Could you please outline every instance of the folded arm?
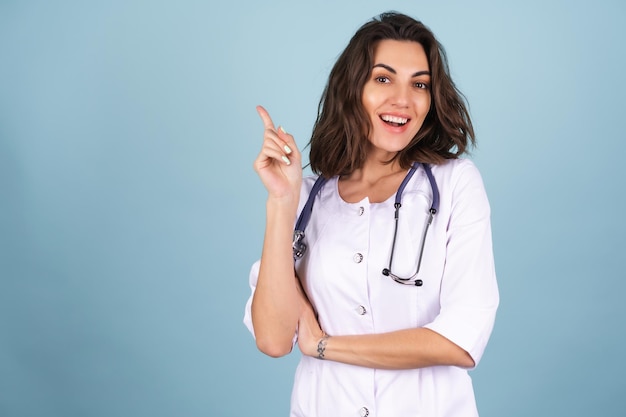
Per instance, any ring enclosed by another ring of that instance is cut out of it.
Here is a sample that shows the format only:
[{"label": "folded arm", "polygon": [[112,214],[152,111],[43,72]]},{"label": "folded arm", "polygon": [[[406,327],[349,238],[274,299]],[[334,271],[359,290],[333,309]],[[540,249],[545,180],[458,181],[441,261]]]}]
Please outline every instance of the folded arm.
[{"label": "folded arm", "polygon": [[321,330],[312,307],[300,289],[301,302],[303,307],[298,326],[298,345],[303,354],[314,357],[319,357],[318,347],[322,349],[324,359],[360,366],[379,369],[410,369],[434,366],[455,366],[470,368],[474,366],[474,361],[470,355],[460,347],[435,331],[425,328],[416,328],[378,334],[342,336],[328,336]]}]

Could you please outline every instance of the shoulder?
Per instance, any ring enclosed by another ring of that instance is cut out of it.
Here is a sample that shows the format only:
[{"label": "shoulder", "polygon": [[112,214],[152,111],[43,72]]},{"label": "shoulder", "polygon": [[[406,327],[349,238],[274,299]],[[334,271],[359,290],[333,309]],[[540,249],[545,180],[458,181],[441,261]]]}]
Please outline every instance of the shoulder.
[{"label": "shoulder", "polygon": [[[299,203],[298,212],[301,212],[302,209],[307,202],[315,185],[315,184],[320,177],[317,175],[308,175],[303,177],[301,186],[300,199]],[[327,181],[327,183],[336,180],[336,177],[334,177]],[[328,188],[327,186],[323,188]],[[316,193],[319,195],[320,193]],[[328,192],[325,193],[328,194]]]},{"label": "shoulder", "polygon": [[300,199],[301,204],[303,200],[306,201],[314,186],[317,181],[320,177],[316,175],[310,175],[303,177],[302,181]]},{"label": "shoulder", "polygon": [[472,160],[464,158],[459,158],[455,159],[447,159],[443,164],[430,165],[434,175],[451,180],[457,180],[461,177],[476,177],[480,180],[480,173],[476,165]]},{"label": "shoulder", "polygon": [[468,188],[478,190],[484,193],[484,187],[482,177],[479,170],[472,160],[463,158],[446,160],[443,164],[431,165],[432,172],[435,178],[440,187],[454,193],[454,192]]},{"label": "shoulder", "polygon": [[461,158],[448,160],[442,164],[432,165],[432,171],[439,189],[443,203],[444,199],[451,207],[464,208],[475,207],[477,211],[489,213],[490,211],[489,203],[482,177],[475,163],[469,159]]},{"label": "shoulder", "polygon": [[312,188],[318,177],[317,175],[308,175],[303,177],[302,181],[301,192],[308,194]]}]

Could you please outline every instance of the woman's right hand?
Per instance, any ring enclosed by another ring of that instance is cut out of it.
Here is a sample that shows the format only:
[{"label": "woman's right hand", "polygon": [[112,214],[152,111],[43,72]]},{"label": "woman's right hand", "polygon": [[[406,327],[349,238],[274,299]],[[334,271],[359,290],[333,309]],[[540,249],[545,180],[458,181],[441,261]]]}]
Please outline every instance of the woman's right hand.
[{"label": "woman's right hand", "polygon": [[302,178],[301,155],[294,140],[293,136],[287,133],[280,126],[277,130],[268,112],[261,106],[257,106],[256,109],[264,124],[263,147],[254,162],[254,168],[267,190],[270,198],[284,199],[292,197],[298,199]]}]

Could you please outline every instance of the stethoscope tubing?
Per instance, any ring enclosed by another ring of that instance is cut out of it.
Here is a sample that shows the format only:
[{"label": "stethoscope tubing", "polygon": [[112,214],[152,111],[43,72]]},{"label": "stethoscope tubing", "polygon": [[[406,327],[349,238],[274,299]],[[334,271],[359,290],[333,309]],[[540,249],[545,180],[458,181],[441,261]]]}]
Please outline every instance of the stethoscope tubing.
[{"label": "stethoscope tubing", "polygon": [[[430,184],[433,196],[431,207],[429,211],[429,219],[425,228],[422,238],[418,264],[418,272],[420,265],[425,243],[426,233],[439,207],[439,190],[429,165],[416,162],[415,161],[400,185],[396,193],[394,206],[395,210],[394,216],[395,222],[394,235],[389,267],[387,271],[391,270],[391,264],[393,257],[398,226],[399,209],[401,205],[402,194],[406,186],[420,165],[424,168],[426,174]],[[307,226],[312,213],[315,198],[328,179],[320,175],[316,180],[310,192],[307,200],[298,218],[294,229],[292,247],[294,261],[301,259],[306,251],[307,246],[304,242],[306,225]]]}]

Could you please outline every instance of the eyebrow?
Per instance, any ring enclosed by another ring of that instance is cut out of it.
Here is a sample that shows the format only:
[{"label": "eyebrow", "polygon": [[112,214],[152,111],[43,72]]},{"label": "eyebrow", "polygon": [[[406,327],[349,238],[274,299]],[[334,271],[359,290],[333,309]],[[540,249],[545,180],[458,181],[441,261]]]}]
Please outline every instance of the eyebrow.
[{"label": "eyebrow", "polygon": [[[385,69],[394,74],[397,74],[396,70],[389,66],[385,64],[381,63],[373,65],[373,68],[380,67]],[[412,74],[412,77],[415,77],[423,75],[430,75],[430,71],[426,70],[422,70]]]}]

